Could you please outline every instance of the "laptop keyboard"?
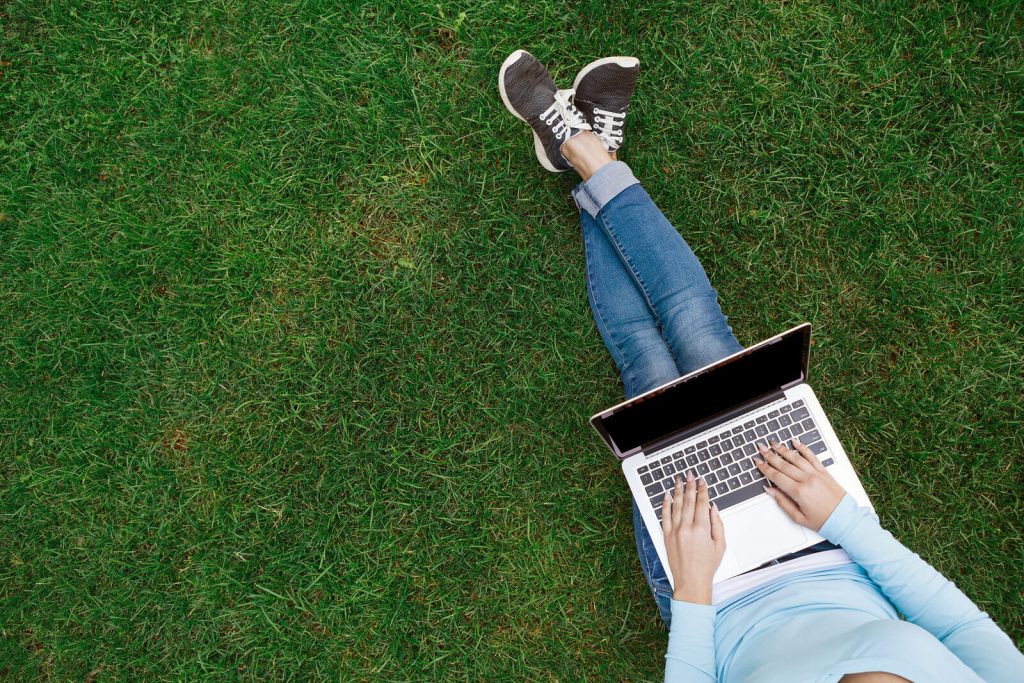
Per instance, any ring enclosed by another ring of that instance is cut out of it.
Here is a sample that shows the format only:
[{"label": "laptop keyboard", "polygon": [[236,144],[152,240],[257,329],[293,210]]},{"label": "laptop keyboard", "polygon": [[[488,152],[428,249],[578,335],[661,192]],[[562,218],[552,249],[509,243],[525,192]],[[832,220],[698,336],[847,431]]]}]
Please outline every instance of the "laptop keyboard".
[{"label": "laptop keyboard", "polygon": [[[721,511],[762,493],[764,484],[771,485],[754,465],[752,457],[758,455],[757,443],[767,444],[771,439],[792,448],[792,437],[797,436],[817,456],[826,451],[826,445],[803,400],[796,400],[756,416],[744,416],[744,420],[709,437],[703,435],[699,441],[674,451],[670,449],[637,470],[658,519],[662,519],[662,506],[665,493],[673,487],[677,475],[685,478],[687,472],[692,472],[695,478],[704,478],[708,485],[709,497]],[[827,458],[821,462],[827,467],[834,464],[833,458]]]}]

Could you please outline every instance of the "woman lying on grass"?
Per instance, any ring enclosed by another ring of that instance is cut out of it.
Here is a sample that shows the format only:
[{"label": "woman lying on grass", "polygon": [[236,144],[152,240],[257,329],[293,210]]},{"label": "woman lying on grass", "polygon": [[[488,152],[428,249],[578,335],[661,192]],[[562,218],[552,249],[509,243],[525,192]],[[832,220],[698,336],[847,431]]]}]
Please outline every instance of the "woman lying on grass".
[{"label": "woman lying on grass", "polygon": [[[712,604],[712,580],[727,544],[717,507],[709,506],[707,485],[690,477],[665,496],[662,528],[675,585],[672,589],[635,504],[634,523],[641,564],[669,632],[665,679],[669,681],[826,682],[1024,681],[1024,658],[1009,638],[954,585],[891,536],[868,509],[858,507],[809,449],[794,440],[793,448],[772,442],[770,450],[762,447],[757,467],[778,488],[766,489],[793,520],[819,533],[829,541],[775,561],[774,566],[742,575],[749,587]],[[579,209],[586,255],[589,300],[598,329],[621,374],[627,397],[635,396],[741,349],[718,305],[717,296],[693,252],[652,201],[626,165],[612,156],[623,142],[623,126],[638,71],[637,59],[620,57],[598,60],[581,71],[572,90],[558,90],[545,67],[523,50],[506,58],[499,76],[500,95],[510,111],[532,127],[537,158],[548,171],[575,170],[584,181],[572,192]],[[825,550],[840,558],[824,567],[811,556]],[[750,581],[770,571],[773,577]]]}]

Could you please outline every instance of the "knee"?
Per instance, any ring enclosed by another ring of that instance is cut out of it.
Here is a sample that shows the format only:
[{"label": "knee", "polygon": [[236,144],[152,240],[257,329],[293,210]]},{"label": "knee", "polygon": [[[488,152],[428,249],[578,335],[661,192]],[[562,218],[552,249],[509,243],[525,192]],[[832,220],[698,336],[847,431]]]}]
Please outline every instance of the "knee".
[{"label": "knee", "polygon": [[706,280],[698,283],[693,283],[668,295],[664,307],[664,317],[665,321],[684,320],[693,325],[697,326],[706,322],[724,318],[718,299],[717,291]]},{"label": "knee", "polygon": [[657,328],[652,326],[641,331],[637,331],[623,338],[619,344],[622,354],[622,362],[620,370],[627,396],[632,397],[679,377],[678,368],[666,342]]},{"label": "knee", "polygon": [[665,319],[666,336],[671,342],[672,350],[676,357],[681,372],[688,372],[719,360],[742,349],[735,337],[714,296],[709,298],[691,299],[675,309],[675,314]]},{"label": "knee", "polygon": [[627,397],[633,397],[667,383],[679,377],[678,368],[672,356],[663,348],[659,352],[635,357],[623,373],[623,377],[628,380],[624,383]]}]

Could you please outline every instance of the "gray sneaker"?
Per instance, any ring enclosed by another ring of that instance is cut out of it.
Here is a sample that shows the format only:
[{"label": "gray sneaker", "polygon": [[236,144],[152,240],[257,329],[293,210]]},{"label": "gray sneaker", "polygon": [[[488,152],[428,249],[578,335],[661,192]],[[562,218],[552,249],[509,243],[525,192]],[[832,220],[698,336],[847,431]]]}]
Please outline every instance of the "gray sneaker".
[{"label": "gray sneaker", "polygon": [[537,59],[524,50],[518,50],[507,57],[500,69],[498,81],[501,98],[507,109],[518,118],[528,123],[533,130],[535,153],[542,166],[549,171],[558,172],[570,170],[572,166],[561,153],[560,148],[563,143],[579,132],[592,129],[583,115],[572,103],[572,90],[558,90],[549,72]]},{"label": "gray sneaker", "polygon": [[634,57],[615,56],[596,60],[585,66],[578,74],[574,82],[575,104],[600,138],[609,152],[617,150],[623,144],[625,119],[629,109],[630,101],[635,89],[639,68],[639,60]]}]

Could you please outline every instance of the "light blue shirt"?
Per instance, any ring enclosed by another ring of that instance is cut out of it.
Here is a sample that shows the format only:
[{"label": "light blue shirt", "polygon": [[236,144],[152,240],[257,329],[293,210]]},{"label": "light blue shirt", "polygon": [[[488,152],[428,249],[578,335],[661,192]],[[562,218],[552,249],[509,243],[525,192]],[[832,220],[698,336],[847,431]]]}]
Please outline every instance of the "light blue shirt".
[{"label": "light blue shirt", "polygon": [[880,527],[877,517],[846,495],[818,533],[843,548],[856,564],[787,576],[716,607],[672,600],[672,616],[664,680],[671,683],[706,683],[718,680],[751,683],[822,683],[838,681],[846,673],[879,671],[897,674],[917,683],[936,682],[1024,682],[1024,657],[1007,636],[952,583]]}]

